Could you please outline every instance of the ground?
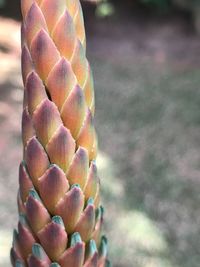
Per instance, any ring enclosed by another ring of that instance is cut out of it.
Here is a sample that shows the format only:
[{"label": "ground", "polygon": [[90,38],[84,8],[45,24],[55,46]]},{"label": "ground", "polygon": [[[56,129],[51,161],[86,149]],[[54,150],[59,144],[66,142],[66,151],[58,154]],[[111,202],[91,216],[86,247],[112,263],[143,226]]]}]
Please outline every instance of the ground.
[{"label": "ground", "polygon": [[[87,20],[88,38],[88,57],[92,65],[95,79],[96,97],[96,125],[99,138],[100,153],[98,159],[99,172],[101,179],[105,212],[105,231],[109,236],[110,257],[115,267],[198,267],[200,259],[200,150],[200,91],[199,58],[200,44],[199,39],[185,23],[182,18],[172,17],[163,19],[159,18],[132,18],[118,17],[103,19],[98,18],[92,24]],[[1,239],[0,246],[0,265],[4,263],[4,267],[10,266],[8,259],[8,249],[10,244],[12,228],[17,225],[16,197],[18,178],[18,166],[21,159],[22,149],[20,134],[20,121],[23,90],[20,75],[20,66],[19,23],[9,20],[1,19],[0,40],[1,59],[0,64],[0,122],[1,126],[0,139],[0,223],[1,227],[0,232]]]}]

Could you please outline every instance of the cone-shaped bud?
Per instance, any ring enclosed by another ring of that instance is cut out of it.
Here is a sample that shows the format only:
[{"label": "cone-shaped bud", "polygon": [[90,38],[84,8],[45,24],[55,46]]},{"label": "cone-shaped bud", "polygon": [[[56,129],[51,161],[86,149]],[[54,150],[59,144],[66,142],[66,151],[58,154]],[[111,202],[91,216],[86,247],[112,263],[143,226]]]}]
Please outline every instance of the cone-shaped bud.
[{"label": "cone-shaped bud", "polygon": [[47,33],[47,32],[42,29],[36,35],[33,40],[31,44],[31,54],[34,64],[35,67],[38,73],[42,80],[46,80],[47,77],[49,73],[53,67],[60,58],[59,52],[58,51],[55,45],[52,40]]},{"label": "cone-shaped bud", "polygon": [[99,250],[99,254],[98,267],[104,267],[106,262],[107,252],[108,248],[107,247],[107,239],[104,235],[101,239],[100,247]]},{"label": "cone-shaped bud", "polygon": [[35,135],[35,130],[34,130],[32,122],[31,117],[28,111],[28,108],[26,107],[23,112],[22,117],[22,138],[24,147],[26,147],[27,143],[29,140],[30,139]]},{"label": "cone-shaped bud", "polygon": [[67,246],[67,240],[68,240],[64,225],[61,217],[57,216],[56,216],[52,218],[52,222],[51,222],[42,229],[38,234],[41,243],[47,253],[50,257],[52,261],[57,261],[61,255],[62,255],[65,250]]},{"label": "cone-shaped bud", "polygon": [[86,200],[90,197],[96,198],[94,197],[96,197],[97,189],[99,184],[99,180],[97,172],[97,168],[95,163],[96,162],[92,161],[90,166],[89,173],[87,180],[86,186],[84,190],[84,192]]},{"label": "cone-shaped bud", "polygon": [[49,165],[49,161],[47,155],[42,146],[38,141],[36,137],[32,137],[34,138],[31,138],[27,145],[27,147],[25,153],[25,159],[27,166],[27,168],[33,183],[36,188],[38,188],[38,178],[42,176],[48,167]]},{"label": "cone-shaped bud", "polygon": [[26,26],[25,30],[26,34],[26,40],[28,44],[29,47],[35,35],[42,29],[47,30],[47,26],[45,20],[45,19],[41,11],[41,10],[36,2],[34,2],[30,8],[27,14],[25,22]]},{"label": "cone-shaped bud", "polygon": [[83,210],[84,204],[84,196],[81,189],[78,185],[74,185],[66,194],[62,200],[60,201],[56,207],[56,213],[62,217],[64,222],[67,233],[70,234],[73,232],[76,225],[80,217]]},{"label": "cone-shaped bud", "polygon": [[19,218],[18,229],[19,233],[18,237],[19,243],[19,245],[21,249],[22,254],[25,259],[27,259],[28,255],[32,252],[31,251],[33,245],[36,241],[30,228],[27,223],[26,219],[24,215],[20,215]]},{"label": "cone-shaped bud", "polygon": [[65,175],[63,171],[56,165],[51,165],[50,167],[40,179],[39,177],[39,187],[40,195],[45,205],[50,212],[51,214],[55,214],[55,209],[56,205],[61,198],[63,198],[63,197],[68,190],[69,189],[69,185]]},{"label": "cone-shaped bud", "polygon": [[76,76],[78,83],[79,84],[82,89],[84,85],[86,80],[88,68],[88,64],[87,60],[85,56],[85,51],[82,45],[78,39],[76,42],[74,53],[72,59],[72,67]]},{"label": "cone-shaped bud", "polygon": [[94,202],[92,198],[91,198],[87,201],[87,205],[81,216],[81,217],[78,222],[75,228],[75,231],[79,232],[83,241],[87,242],[90,238],[94,230],[95,222],[95,211]]},{"label": "cone-shaped bud", "polygon": [[43,0],[41,4],[41,9],[44,15],[45,19],[47,23],[49,32],[51,33],[51,32],[55,26],[60,17],[63,13],[66,7],[65,0],[58,0],[54,1],[50,0]]},{"label": "cone-shaped bud", "polygon": [[26,89],[25,87],[27,98],[28,110],[31,115],[33,114],[33,113],[37,107],[43,100],[47,99],[45,88],[41,80],[35,71],[33,71],[28,75],[26,85]]},{"label": "cone-shaped bud", "polygon": [[[57,106],[59,110],[61,109],[63,105],[71,90],[75,87],[76,83],[76,78],[68,61],[66,61],[63,57],[54,67],[51,72],[50,72],[46,82],[47,89],[49,92],[52,100]],[[63,28],[62,31],[63,33]]]},{"label": "cone-shaped bud", "polygon": [[86,253],[86,260],[83,266],[84,267],[96,267],[98,262],[98,254],[96,244],[94,240],[90,240],[87,246]]},{"label": "cone-shaped bud", "polygon": [[76,41],[76,37],[75,30],[72,18],[71,17],[68,12],[69,11],[65,11],[65,12],[61,17],[57,24],[56,25],[52,34],[52,37],[61,55],[69,60],[71,59],[75,47]]},{"label": "cone-shaped bud", "polygon": [[38,231],[45,227],[46,224],[50,222],[50,216],[46,209],[42,203],[36,191],[32,189],[29,193],[29,196],[26,203],[26,212],[28,221],[30,225],[34,232],[34,233],[38,233]]},{"label": "cone-shaped bud", "polygon": [[77,85],[78,86],[75,86],[66,100],[61,111],[61,115],[64,125],[69,129],[70,129],[72,136],[73,136],[75,140],[77,137],[85,117],[86,105],[84,97],[84,94],[81,88]]},{"label": "cone-shaped bud", "polygon": [[36,133],[39,139],[43,146],[46,146],[54,134],[57,129],[62,125],[62,121],[61,120],[60,115],[56,106],[54,103],[47,99],[41,103],[35,111],[33,115],[33,120]]},{"label": "cone-shaped bud", "polygon": [[33,64],[30,53],[27,47],[26,46],[25,44],[24,47],[22,49],[22,72],[23,82],[25,86],[26,80],[26,79],[28,75],[32,70],[33,72]]},{"label": "cone-shaped bud", "polygon": [[89,159],[91,160],[95,159],[91,156],[93,156],[91,152],[92,152],[93,145],[95,140],[94,141],[95,135],[94,128],[93,117],[90,110],[88,108],[86,116],[84,123],[77,140],[77,145],[80,146],[81,146],[87,149],[89,154]]},{"label": "cone-shaped bud", "polygon": [[25,162],[21,162],[21,163],[19,167],[19,180],[20,190],[19,190],[22,201],[24,204],[26,201],[26,199],[28,195],[31,188],[33,188],[33,186],[32,181],[31,181],[26,169],[25,164]]},{"label": "cone-shaped bud", "polygon": [[88,154],[87,150],[81,147],[79,147],[74,156],[71,164],[67,173],[67,178],[70,184],[71,185],[75,184],[79,184],[82,189],[84,188],[88,174],[89,166],[89,161]]},{"label": "cone-shaped bud", "polygon": [[28,260],[28,266],[31,267],[49,267],[49,266],[51,262],[49,258],[40,244],[36,243],[35,243],[32,248],[32,253]]},{"label": "cone-shaped bud", "polygon": [[69,130],[63,126],[60,126],[60,127],[53,136],[47,146],[46,149],[50,159],[51,163],[57,164],[65,173],[67,171],[71,162],[73,156],[75,152],[75,142]]},{"label": "cone-shaped bud", "polygon": [[64,253],[59,260],[59,264],[63,267],[81,267],[83,266],[85,250],[85,245],[82,241],[80,236],[79,233],[74,233],[71,237],[71,241],[70,248],[67,249]]}]

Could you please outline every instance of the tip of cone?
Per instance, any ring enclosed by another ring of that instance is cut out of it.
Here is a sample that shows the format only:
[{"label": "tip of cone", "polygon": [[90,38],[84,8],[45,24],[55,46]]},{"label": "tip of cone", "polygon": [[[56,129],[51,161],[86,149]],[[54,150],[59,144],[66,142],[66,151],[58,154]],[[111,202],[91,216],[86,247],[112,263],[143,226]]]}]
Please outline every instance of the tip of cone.
[{"label": "tip of cone", "polygon": [[36,243],[32,246],[32,251],[33,257],[34,255],[37,259],[41,260],[45,259],[45,253],[43,249],[40,244]]},{"label": "tip of cone", "polygon": [[52,222],[53,222],[60,225],[64,228],[65,228],[62,218],[59,216],[55,216],[52,218]]},{"label": "tip of cone", "polygon": [[30,196],[31,196],[35,199],[41,202],[41,200],[37,192],[33,187],[31,190],[30,188],[29,195]]},{"label": "tip of cone", "polygon": [[88,250],[89,248],[89,253],[90,255],[94,255],[97,251],[97,248],[96,243],[93,239],[89,241],[89,246]]},{"label": "tip of cone", "polygon": [[71,187],[71,189],[75,188],[79,188],[80,189],[81,188],[79,184],[73,184]]},{"label": "tip of cone", "polygon": [[23,213],[19,214],[19,222],[23,225],[27,225],[27,222],[25,214],[21,214]]},{"label": "tip of cone", "polygon": [[16,260],[15,265],[15,267],[24,267],[24,265],[22,261],[18,260]]},{"label": "tip of cone", "polygon": [[91,196],[87,201],[87,206],[90,205],[94,205],[94,200]]},{"label": "tip of cone", "polygon": [[52,267],[59,267],[61,266],[57,263],[53,263],[49,266]]},{"label": "tip of cone", "polygon": [[71,240],[70,247],[74,247],[77,243],[81,243],[82,241],[80,234],[77,232],[75,233],[71,236]]},{"label": "tip of cone", "polygon": [[100,254],[101,255],[105,257],[107,256],[107,238],[104,236],[102,236],[99,250]]}]

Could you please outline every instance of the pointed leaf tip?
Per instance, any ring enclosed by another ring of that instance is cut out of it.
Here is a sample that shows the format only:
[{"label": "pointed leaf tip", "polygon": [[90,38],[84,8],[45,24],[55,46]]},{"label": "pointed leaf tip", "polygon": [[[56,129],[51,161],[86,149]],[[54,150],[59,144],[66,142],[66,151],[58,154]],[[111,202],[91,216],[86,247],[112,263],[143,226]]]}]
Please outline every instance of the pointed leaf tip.
[{"label": "pointed leaf tip", "polygon": [[45,260],[46,258],[46,254],[40,244],[36,243],[32,246],[32,251],[33,257],[34,255],[37,259],[41,260]]},{"label": "pointed leaf tip", "polygon": [[15,267],[24,267],[24,265],[22,261],[21,260],[17,260],[15,263]]},{"label": "pointed leaf tip", "polygon": [[59,216],[54,216],[52,219],[53,222],[57,224],[63,226],[61,227],[65,228],[62,218]]},{"label": "pointed leaf tip", "polygon": [[74,247],[77,243],[81,243],[82,241],[80,234],[77,232],[75,233],[71,236],[71,240],[70,247]]},{"label": "pointed leaf tip", "polygon": [[92,256],[97,252],[97,248],[96,243],[94,240],[90,240],[89,243],[88,248],[88,252],[90,256]]},{"label": "pointed leaf tip", "polygon": [[41,202],[41,200],[38,194],[34,188],[32,188],[29,192],[29,196],[31,196],[35,199]]},{"label": "pointed leaf tip", "polygon": [[53,263],[49,266],[52,267],[59,267],[61,266],[57,263]]}]

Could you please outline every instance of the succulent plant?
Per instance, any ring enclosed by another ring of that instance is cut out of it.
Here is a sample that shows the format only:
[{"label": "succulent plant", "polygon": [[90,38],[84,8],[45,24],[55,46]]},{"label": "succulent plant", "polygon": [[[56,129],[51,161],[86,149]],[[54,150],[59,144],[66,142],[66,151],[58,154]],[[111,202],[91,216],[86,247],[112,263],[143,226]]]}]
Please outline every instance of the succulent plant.
[{"label": "succulent plant", "polygon": [[92,73],[86,55],[86,41],[82,10],[79,0],[21,0],[21,7],[23,19],[22,28],[22,75],[24,86],[24,96],[22,122],[23,160],[19,167],[19,182],[18,205],[19,215],[18,230],[14,230],[13,243],[11,250],[11,260],[12,266],[21,267],[25,266],[36,267],[98,267],[111,266],[107,258],[107,239],[101,233],[103,218],[103,209],[100,203],[100,183],[95,162],[97,151],[97,138],[93,121],[95,104]]}]

